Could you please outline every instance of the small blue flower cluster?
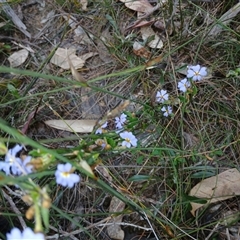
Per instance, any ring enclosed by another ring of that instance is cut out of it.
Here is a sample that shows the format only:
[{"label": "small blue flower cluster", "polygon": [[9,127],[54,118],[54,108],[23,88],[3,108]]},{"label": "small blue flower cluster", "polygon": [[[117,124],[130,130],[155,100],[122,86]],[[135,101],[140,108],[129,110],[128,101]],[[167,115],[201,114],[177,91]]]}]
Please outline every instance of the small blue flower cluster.
[{"label": "small blue flower cluster", "polygon": [[24,156],[24,159],[17,157],[17,154],[21,151],[23,150],[23,146],[21,146],[17,144],[13,148],[8,150],[7,154],[5,156],[5,161],[1,161],[0,164],[0,170],[4,171],[6,174],[7,175],[11,175],[9,174],[16,175],[20,175],[25,174],[25,175],[30,173],[33,171],[33,167],[30,163],[31,159],[31,156]]},{"label": "small blue flower cluster", "polygon": [[192,87],[191,86],[191,82],[187,79],[192,79],[192,81],[201,81],[206,75],[207,77],[207,71],[206,67],[202,67],[199,65],[195,65],[197,66],[188,66],[187,74],[187,78],[182,79],[178,84],[178,89],[182,92],[186,92],[188,88]]},{"label": "small blue flower cluster", "polygon": [[[178,87],[179,91],[185,93],[191,86],[191,80],[194,81],[201,81],[206,75],[207,77],[207,71],[206,67],[201,67],[200,65],[197,65],[193,66],[188,66],[187,75],[187,77],[178,82]],[[165,103],[169,100],[169,95],[166,90],[162,89],[163,90],[157,91],[156,96],[156,102],[164,104]],[[172,107],[170,106],[163,106],[161,109],[162,113],[163,111],[163,116],[167,117],[172,114]]]},{"label": "small blue flower cluster", "polygon": [[[121,130],[123,130],[124,125],[127,120],[127,115],[123,113],[119,116],[121,117],[115,117],[115,124],[117,131],[115,132],[119,133],[119,136],[123,139],[122,146],[125,147],[129,148],[133,146],[134,147],[138,146],[137,145],[137,139],[133,134],[132,132],[127,131],[121,132]],[[97,134],[101,134],[104,133],[105,130],[103,130],[107,127],[108,123],[107,120],[101,127],[97,129],[95,133]]]}]

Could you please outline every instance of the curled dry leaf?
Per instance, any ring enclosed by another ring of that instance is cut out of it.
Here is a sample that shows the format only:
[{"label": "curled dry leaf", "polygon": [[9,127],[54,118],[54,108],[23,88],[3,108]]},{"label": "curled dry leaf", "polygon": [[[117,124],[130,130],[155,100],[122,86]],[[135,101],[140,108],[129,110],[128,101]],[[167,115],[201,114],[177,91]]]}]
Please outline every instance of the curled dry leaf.
[{"label": "curled dry leaf", "polygon": [[142,38],[144,41],[148,39],[149,38],[154,36],[154,39],[148,43],[148,46],[152,48],[162,49],[161,48],[163,47],[163,43],[161,39],[160,39],[158,35],[157,36],[151,27],[142,27],[141,30]]},{"label": "curled dry leaf", "polygon": [[210,203],[212,203],[228,199],[240,194],[240,188],[239,184],[240,180],[240,172],[235,168],[233,168],[225,171],[215,176],[205,179],[192,188],[189,194],[191,196],[192,196],[208,200],[206,204],[201,204],[193,202],[191,204],[192,208],[191,212],[193,216],[195,216],[196,210]]},{"label": "curled dry leaf", "polygon": [[25,49],[22,49],[18,51],[13,53],[13,54],[8,57],[8,61],[9,61],[12,68],[17,67],[24,63],[28,57],[29,53],[29,51]]},{"label": "curled dry leaf", "polygon": [[47,125],[53,128],[55,128],[61,130],[72,132],[83,133],[89,133],[93,131],[94,126],[95,126],[97,121],[95,120],[48,120],[44,122]]},{"label": "curled dry leaf", "polygon": [[153,20],[148,21],[144,20],[138,20],[136,21],[125,29],[125,31],[126,31],[137,28],[141,27],[148,26],[152,25],[156,20],[155,19]]},{"label": "curled dry leaf", "polygon": [[125,100],[124,102],[120,104],[115,108],[109,112],[107,114],[107,118],[111,118],[115,117],[121,113],[122,111],[126,109],[126,108],[130,103],[130,101],[129,100]]},{"label": "curled dry leaf", "polygon": [[74,68],[77,69],[82,68],[84,65],[86,60],[91,57],[96,55],[99,53],[91,52],[78,57],[75,53],[76,53],[76,49],[72,48],[68,49],[60,48],[58,48],[53,56],[50,62],[66,70],[69,70],[70,68],[68,57],[69,57]]},{"label": "curled dry leaf", "polygon": [[150,52],[144,47],[139,43],[138,42],[134,42],[133,47],[133,51],[135,55],[148,59],[151,57],[151,52]]},{"label": "curled dry leaf", "polygon": [[[107,230],[109,237],[115,239],[119,240],[123,240],[125,235],[123,230],[121,228],[117,223],[121,223],[122,221],[123,216],[121,215],[117,215],[119,216],[112,217],[112,219],[108,222],[113,224],[107,227]],[[114,213],[114,212],[118,212],[118,213],[123,211],[125,207],[125,203],[120,200],[114,196],[111,201],[109,209],[109,212]]]}]

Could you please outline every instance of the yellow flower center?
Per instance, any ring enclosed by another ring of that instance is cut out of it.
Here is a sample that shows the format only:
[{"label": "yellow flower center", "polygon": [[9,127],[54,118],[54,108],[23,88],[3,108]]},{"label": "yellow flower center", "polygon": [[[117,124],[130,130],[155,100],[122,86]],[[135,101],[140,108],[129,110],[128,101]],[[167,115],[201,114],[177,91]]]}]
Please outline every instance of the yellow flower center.
[{"label": "yellow flower center", "polygon": [[124,139],[128,142],[130,142],[130,139],[128,138]]},{"label": "yellow flower center", "polygon": [[62,172],[61,175],[66,178],[68,178],[70,174],[69,172]]}]

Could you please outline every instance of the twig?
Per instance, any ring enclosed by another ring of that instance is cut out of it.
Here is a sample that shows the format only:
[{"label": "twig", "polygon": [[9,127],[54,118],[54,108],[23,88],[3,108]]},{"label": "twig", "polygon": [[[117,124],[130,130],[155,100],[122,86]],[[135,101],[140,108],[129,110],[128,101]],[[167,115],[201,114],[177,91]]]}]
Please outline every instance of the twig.
[{"label": "twig", "polygon": [[156,239],[156,240],[160,240],[159,239],[152,226],[145,212],[142,213],[145,215],[145,219],[146,219],[149,225],[150,226],[153,233]]},{"label": "twig", "polygon": [[7,2],[6,0],[0,0],[0,8],[2,8],[5,13],[12,21],[21,32],[25,34],[28,38],[31,38],[31,34],[26,30],[28,28],[25,25],[19,18],[15,13],[8,3]]},{"label": "twig", "polygon": [[100,226],[106,227],[104,226],[118,225],[125,226],[129,226],[140,229],[147,231],[151,231],[153,230],[152,228],[148,228],[132,224],[123,222],[111,222],[113,223],[109,223],[99,224],[98,226],[102,227]]},{"label": "twig", "polygon": [[[75,235],[85,231],[86,230],[88,230],[94,227],[98,227],[100,223],[101,224],[105,222],[109,222],[107,221],[111,220],[111,217],[108,217],[98,222],[93,224],[90,226],[84,228],[84,230],[82,229],[73,231],[73,232],[61,234],[54,234],[56,235],[46,237],[46,239],[52,239],[58,235],[57,238],[58,236],[57,240],[58,239],[61,237],[72,237],[72,235]],[[59,232],[59,230],[51,226],[49,228],[57,232]],[[64,231],[60,231],[61,233]]]},{"label": "twig", "polygon": [[193,237],[186,232],[184,231],[175,224],[163,214],[154,206],[152,204],[152,206],[165,220],[170,223],[176,228],[182,232],[183,233],[190,238],[194,240],[198,240],[197,239]]},{"label": "twig", "polygon": [[21,213],[18,209],[10,196],[6,194],[6,193],[3,189],[2,191],[3,195],[6,200],[8,201],[12,208],[12,210],[16,213],[20,223],[21,223],[22,228],[25,229],[27,226],[22,216],[21,217]]},{"label": "twig", "polygon": [[218,230],[218,227],[220,223],[218,222],[215,226],[210,233],[205,239],[205,240],[209,240],[210,238],[213,234],[214,233]]},{"label": "twig", "polygon": [[78,240],[77,238],[73,236],[75,234],[64,232],[66,231],[63,231],[51,226],[49,226],[49,228],[57,232],[59,232],[62,234],[55,234],[51,236],[46,237],[46,239],[59,239],[59,238],[64,236],[68,236],[72,239],[74,240]]}]

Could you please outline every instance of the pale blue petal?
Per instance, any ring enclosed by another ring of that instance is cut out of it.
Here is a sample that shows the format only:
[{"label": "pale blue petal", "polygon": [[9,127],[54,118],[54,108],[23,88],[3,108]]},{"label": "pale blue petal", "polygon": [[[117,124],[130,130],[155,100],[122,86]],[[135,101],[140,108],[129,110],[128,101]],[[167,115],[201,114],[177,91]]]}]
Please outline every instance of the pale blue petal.
[{"label": "pale blue petal", "polygon": [[64,172],[70,172],[72,168],[72,165],[70,163],[66,163],[64,167]]},{"label": "pale blue petal", "polygon": [[70,177],[71,180],[74,184],[80,182],[80,176],[76,174],[71,174]]},{"label": "pale blue petal", "polygon": [[41,233],[34,233],[33,230],[28,227],[25,229],[24,230],[22,234],[22,239],[25,240],[44,240],[44,235]]},{"label": "pale blue petal", "polygon": [[95,133],[96,134],[102,134],[102,128],[98,128]]},{"label": "pale blue petal", "polygon": [[20,240],[22,239],[22,235],[20,230],[17,228],[13,228],[10,233],[8,233],[6,234],[7,238],[7,240]]}]

